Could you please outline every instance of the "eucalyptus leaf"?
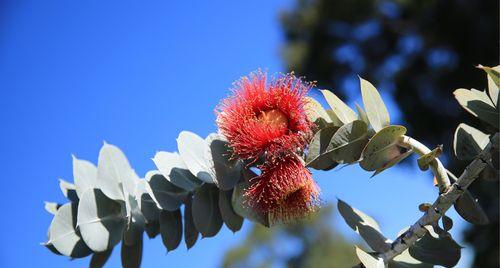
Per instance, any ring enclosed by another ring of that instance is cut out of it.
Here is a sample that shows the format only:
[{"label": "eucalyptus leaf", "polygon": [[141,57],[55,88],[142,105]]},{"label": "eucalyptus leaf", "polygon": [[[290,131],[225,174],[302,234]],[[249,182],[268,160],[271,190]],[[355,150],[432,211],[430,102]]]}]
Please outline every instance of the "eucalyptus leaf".
[{"label": "eucalyptus leaf", "polygon": [[206,141],[194,133],[186,131],[182,131],[179,135],[177,139],[178,149],[181,157],[184,162],[192,174],[202,181],[208,183],[214,183],[215,175],[211,167],[212,165],[206,157],[206,153],[210,151],[210,149]]},{"label": "eucalyptus leaf", "polygon": [[332,121],[329,116],[325,109],[323,107],[318,101],[313,98],[309,97],[305,97],[305,104],[304,109],[307,115],[309,120],[316,123],[321,119],[325,121],[327,123],[331,123]]},{"label": "eucalyptus leaf", "polygon": [[123,203],[110,199],[99,189],[88,189],[81,197],[78,207],[78,219],[77,224],[83,239],[88,246],[95,252],[103,252],[113,247],[120,242],[121,239],[126,227],[126,214]]},{"label": "eucalyptus leaf", "polygon": [[498,109],[498,105],[500,90],[499,91],[500,85],[500,66],[493,67],[493,68],[480,65],[479,64],[478,68],[482,69],[487,73],[488,83],[488,92],[491,99],[496,108]]},{"label": "eucalyptus leaf", "polygon": [[462,218],[469,222],[473,224],[480,225],[485,225],[489,224],[489,220],[486,214],[482,208],[472,195],[467,189],[456,201],[454,204],[454,208]]},{"label": "eucalyptus leaf", "polygon": [[433,268],[434,264],[424,263],[414,258],[409,254],[408,250],[404,250],[401,254],[397,256],[392,260],[388,262],[388,268]]},{"label": "eucalyptus leaf", "polygon": [[169,182],[163,175],[156,171],[151,171],[146,174],[145,178],[148,183],[146,187],[148,192],[159,208],[171,211],[176,211],[181,205],[189,193]]},{"label": "eucalyptus leaf", "polygon": [[147,190],[147,180],[140,180],[136,187],[135,197],[137,201],[139,209],[147,222],[151,222],[157,220],[159,216],[159,209],[155,202]]},{"label": "eucalyptus leaf", "polygon": [[60,204],[53,202],[47,202],[46,200],[44,207],[46,211],[53,215],[54,215],[58,212],[57,211],[61,206]]},{"label": "eucalyptus leaf", "polygon": [[359,120],[361,120],[367,124],[367,125],[371,124],[369,122],[369,120],[366,113],[361,106],[357,103],[355,103],[355,106],[358,113]]},{"label": "eucalyptus leaf", "polygon": [[426,235],[417,241],[414,245],[409,248],[409,254],[414,258],[423,262],[432,264],[439,265],[446,267],[453,267],[457,264],[460,259],[461,253],[461,247],[449,236],[435,237],[429,233],[426,233]]},{"label": "eucalyptus leaf", "polygon": [[160,229],[159,218],[158,220],[152,221],[147,222],[144,227],[144,229],[146,233],[150,239],[154,238],[160,233]]},{"label": "eucalyptus leaf", "polygon": [[401,161],[402,159],[398,158],[406,152],[406,150],[397,145],[399,140],[406,132],[406,127],[394,125],[385,127],[374,135],[363,150],[360,166],[367,171],[372,171],[383,168],[392,163],[396,160]]},{"label": "eucalyptus leaf", "polygon": [[381,166],[382,167],[377,168],[377,169],[371,177],[373,177],[379,174],[383,171],[397,164],[405,159],[413,153],[413,150],[407,150],[404,148],[399,147],[400,151],[399,150],[400,154],[395,157],[391,159],[386,163]]},{"label": "eucalyptus leaf", "polygon": [[367,127],[366,123],[360,120],[356,120],[340,127],[333,135],[330,141],[325,153],[332,159],[338,162],[345,163],[353,163],[359,159],[364,148],[368,141],[367,134]]},{"label": "eucalyptus leaf", "polygon": [[82,238],[80,233],[76,228],[77,211],[78,207],[76,203],[68,203],[61,206],[57,211],[49,227],[49,241],[45,244],[49,245],[53,245],[56,250],[61,254],[73,258],[81,258],[90,255],[92,251],[85,243]]},{"label": "eucalyptus leaf", "polygon": [[175,211],[171,211],[161,210],[159,218],[160,227],[160,231],[163,243],[167,249],[167,251],[171,251],[177,248],[181,242],[182,236],[182,221],[180,209]]},{"label": "eucalyptus leaf", "polygon": [[70,201],[76,203],[78,203],[79,198],[78,197],[76,190],[76,186],[73,184],[62,179],[59,179],[59,184],[61,191],[66,198]]},{"label": "eucalyptus leaf", "polygon": [[321,90],[321,92],[337,118],[344,124],[346,124],[358,119],[358,117],[356,113],[346,104],[330,91],[328,90]]},{"label": "eucalyptus leaf", "polygon": [[357,247],[356,248],[356,254],[359,259],[363,265],[367,268],[385,268],[385,266],[384,261],[380,258],[378,258],[367,253],[361,249]]},{"label": "eucalyptus leaf", "polygon": [[78,197],[81,197],[86,190],[97,187],[97,167],[92,163],[88,161],[79,159],[72,155],[73,167],[73,176],[76,190]]},{"label": "eucalyptus leaf", "polygon": [[138,268],[141,266],[143,246],[143,237],[142,232],[135,232],[134,235],[137,236],[132,239],[136,242],[132,244],[125,243],[125,238],[121,245],[121,259],[123,268]]},{"label": "eucalyptus leaf", "polygon": [[327,170],[334,167],[338,164],[326,154],[329,145],[332,138],[334,134],[339,128],[333,125],[330,125],[317,132],[312,139],[308,147],[308,152],[305,161],[307,166],[319,170]]},{"label": "eucalyptus leaf", "polygon": [[455,153],[458,159],[463,160],[471,160],[475,158],[486,146],[489,142],[489,135],[486,134],[475,128],[463,123],[461,123],[457,128],[455,132],[453,145]]},{"label": "eucalyptus leaf", "polygon": [[99,153],[97,172],[97,181],[98,187],[105,195],[114,200],[125,200],[123,181],[128,179],[128,177],[132,175],[132,169],[127,159],[121,150],[116,146],[104,143]]},{"label": "eucalyptus leaf", "polygon": [[496,109],[494,105],[485,92],[476,90],[469,90],[461,88],[454,91],[455,97],[463,108],[473,115],[479,118],[483,121],[491,125],[497,129],[499,128],[499,114],[498,109]]},{"label": "eucalyptus leaf", "polygon": [[202,237],[212,237],[216,235],[221,228],[223,223],[218,204],[218,188],[214,185],[208,184],[204,184],[194,195],[192,207],[192,211],[193,219],[196,229],[202,234]]},{"label": "eucalyptus leaf", "polygon": [[157,152],[153,160],[158,169],[165,178],[169,181],[176,186],[181,188],[187,191],[193,191],[200,186],[203,182],[198,179],[191,173],[182,159],[178,153],[162,152]]},{"label": "eucalyptus leaf", "polygon": [[246,198],[244,194],[247,187],[249,183],[243,182],[236,185],[233,191],[232,198],[232,206],[236,214],[240,215],[242,217],[251,221],[259,223],[267,227],[270,227],[269,215],[256,212],[252,208],[247,205]]},{"label": "eucalyptus leaf", "polygon": [[218,187],[223,190],[229,190],[233,189],[237,182],[241,179],[242,175],[243,163],[236,159],[231,159],[232,152],[227,141],[223,140],[221,136],[217,134],[213,133],[207,137],[206,141],[209,146],[210,150],[208,155],[206,156],[208,159],[212,159],[213,167],[215,175],[215,181]]},{"label": "eucalyptus leaf", "polygon": [[370,123],[373,129],[377,132],[390,125],[390,119],[389,114],[381,97],[379,93],[375,87],[369,82],[361,78],[360,79],[360,84],[363,102],[365,107],[367,116]]},{"label": "eucalyptus leaf", "polygon": [[189,196],[186,200],[184,207],[184,239],[187,249],[190,249],[196,242],[198,238],[199,233],[194,224],[192,212],[192,196]]},{"label": "eucalyptus leaf", "polygon": [[112,253],[113,249],[113,248],[110,249],[103,252],[97,252],[93,253],[89,265],[90,268],[100,268],[104,267],[104,266],[109,259]]},{"label": "eucalyptus leaf", "polygon": [[339,212],[344,219],[346,223],[364,239],[370,247],[377,252],[382,253],[388,251],[390,248],[390,241],[381,234],[379,225],[375,220],[364,213],[350,206],[342,200],[338,199],[338,208]]},{"label": "eucalyptus leaf", "polygon": [[239,215],[235,213],[232,207],[232,203],[231,201],[233,190],[223,191],[225,190],[219,190],[219,194],[218,203],[221,215],[223,220],[226,225],[231,231],[236,232],[240,230],[242,226],[243,222],[243,218]]}]

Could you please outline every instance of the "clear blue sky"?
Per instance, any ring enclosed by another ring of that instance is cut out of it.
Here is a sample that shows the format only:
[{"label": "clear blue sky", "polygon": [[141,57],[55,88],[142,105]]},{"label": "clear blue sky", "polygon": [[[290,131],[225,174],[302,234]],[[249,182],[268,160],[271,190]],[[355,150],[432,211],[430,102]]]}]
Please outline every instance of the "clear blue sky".
[{"label": "clear blue sky", "polygon": [[[190,130],[203,136],[216,130],[213,110],[221,98],[225,97],[232,82],[242,76],[260,67],[275,73],[284,69],[278,51],[284,39],[278,21],[279,11],[292,5],[292,1],[171,1],[92,1],[12,1],[0,3],[0,159],[3,185],[0,197],[4,210],[0,225],[2,241],[0,248],[0,267],[86,267],[89,259],[70,261],[66,258],[52,254],[38,243],[45,241],[51,216],[43,210],[43,200],[63,202],[57,178],[72,180],[71,154],[95,162],[103,139],[122,148],[137,171],[142,174],[155,167],[151,159],[157,150],[176,150],[175,138],[181,130]],[[315,173],[325,201],[330,202],[339,197],[378,219],[387,236],[392,237],[401,229],[419,217],[418,203],[433,201],[436,194],[429,175],[421,175],[413,168],[398,168],[390,170],[372,179],[356,165],[328,173]],[[244,237],[250,225],[246,222],[242,231],[234,235],[225,227],[217,237],[200,241],[188,252],[183,245],[167,255],[160,238],[145,242],[143,267],[154,267],[181,264],[185,267],[218,267],[225,251]],[[343,222],[336,221],[334,225],[349,237],[355,237]],[[119,267],[119,250],[115,248],[110,267]],[[463,226],[463,221],[452,214],[457,227]],[[390,110],[398,114],[394,105],[389,105]]]}]

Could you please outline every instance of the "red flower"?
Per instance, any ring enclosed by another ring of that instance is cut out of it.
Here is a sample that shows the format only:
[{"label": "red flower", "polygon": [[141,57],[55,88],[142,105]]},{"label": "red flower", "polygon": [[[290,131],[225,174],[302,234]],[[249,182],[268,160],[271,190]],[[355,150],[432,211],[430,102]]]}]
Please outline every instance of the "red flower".
[{"label": "red flower", "polygon": [[306,101],[304,97],[312,85],[304,82],[292,74],[283,75],[268,82],[266,74],[260,71],[243,78],[234,84],[233,95],[222,102],[217,113],[217,124],[221,132],[227,139],[235,154],[244,159],[254,161],[265,154],[273,154],[277,151],[285,151],[294,152],[305,147],[312,134],[312,124],[307,118],[304,107]]},{"label": "red flower", "polygon": [[261,175],[251,180],[251,185],[245,193],[248,205],[260,213],[270,213],[274,221],[288,221],[295,218],[303,217],[316,209],[319,199],[319,189],[312,178],[310,173],[296,154],[289,154],[274,161],[268,162],[260,167],[262,171]]}]

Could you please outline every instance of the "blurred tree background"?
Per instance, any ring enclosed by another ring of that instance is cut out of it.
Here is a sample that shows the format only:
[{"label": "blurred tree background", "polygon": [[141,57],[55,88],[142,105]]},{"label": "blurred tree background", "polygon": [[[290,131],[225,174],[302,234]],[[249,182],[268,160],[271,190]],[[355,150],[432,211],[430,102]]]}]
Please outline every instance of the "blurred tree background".
[{"label": "blurred tree background", "polygon": [[[401,120],[408,128],[411,135],[431,146],[444,143],[446,166],[459,176],[466,164],[453,157],[452,145],[453,134],[459,122],[466,122],[487,132],[492,131],[461,109],[451,93],[458,88],[486,88],[486,81],[484,72],[473,67],[478,64],[494,66],[499,63],[499,0],[429,0],[411,1],[407,0],[391,1],[363,0],[297,0],[293,8],[282,13],[281,18],[285,34],[286,44],[282,51],[287,69],[316,82],[318,87],[330,89],[347,100],[359,98],[358,75],[374,83],[385,96],[390,96],[401,111]],[[349,267],[353,260],[352,249],[327,223],[325,214],[319,214],[309,226],[302,223],[267,230],[256,225],[241,246],[228,253],[224,267],[269,267],[274,261],[285,267]],[[490,224],[486,226],[470,226],[465,232],[466,241],[474,248],[475,255],[473,267],[499,267],[499,183],[481,180],[472,185],[471,190],[489,216]],[[284,247],[281,235],[300,244],[301,251],[282,255],[275,247]],[[268,256],[258,263],[258,256]]]}]

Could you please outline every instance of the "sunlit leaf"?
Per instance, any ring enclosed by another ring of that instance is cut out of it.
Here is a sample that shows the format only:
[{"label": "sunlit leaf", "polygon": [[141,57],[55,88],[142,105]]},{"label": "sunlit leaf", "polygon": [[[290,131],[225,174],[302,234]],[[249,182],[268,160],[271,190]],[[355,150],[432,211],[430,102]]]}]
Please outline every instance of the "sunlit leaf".
[{"label": "sunlit leaf", "polygon": [[162,152],[157,152],[153,160],[153,161],[162,175],[169,181],[176,186],[181,188],[187,191],[193,191],[201,185],[202,181],[198,179],[191,173],[182,159],[178,153]]},{"label": "sunlit leaf", "polygon": [[74,155],[72,156],[73,162],[73,176],[77,194],[80,198],[86,190],[97,187],[97,167],[92,163],[88,161],[84,160],[78,159]]},{"label": "sunlit leaf", "polygon": [[384,261],[381,259],[371,255],[367,253],[361,249],[357,247],[356,248],[356,254],[359,259],[364,266],[368,268],[385,268]]},{"label": "sunlit leaf", "polygon": [[187,131],[183,131],[178,135],[177,141],[179,153],[183,161],[186,165],[192,174],[202,181],[208,183],[214,183],[215,175],[211,167],[212,165],[206,157],[207,152],[210,152],[210,149],[208,145],[205,140],[194,133]]},{"label": "sunlit leaf", "polygon": [[348,106],[334,94],[331,91],[327,90],[321,90],[321,92],[337,118],[344,124],[346,124],[358,119],[358,117],[356,113]]},{"label": "sunlit leaf", "polygon": [[499,114],[498,109],[496,109],[490,98],[487,96],[486,92],[475,90],[469,90],[461,88],[454,91],[455,98],[456,98],[462,107],[470,113],[498,129],[499,125]]},{"label": "sunlit leaf", "polygon": [[361,78],[360,79],[360,84],[363,102],[369,122],[373,129],[377,132],[386,127],[390,125],[390,119],[389,114],[381,97],[379,93],[375,87],[369,82]]}]

